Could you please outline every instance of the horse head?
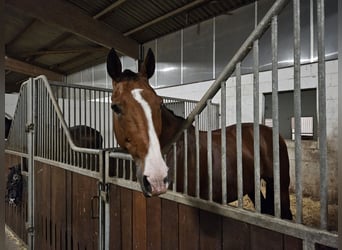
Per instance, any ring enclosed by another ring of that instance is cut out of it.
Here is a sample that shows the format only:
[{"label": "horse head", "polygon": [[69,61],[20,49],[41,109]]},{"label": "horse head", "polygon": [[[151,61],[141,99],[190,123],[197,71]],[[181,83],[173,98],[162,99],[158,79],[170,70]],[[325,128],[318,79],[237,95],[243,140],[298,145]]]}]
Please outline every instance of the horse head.
[{"label": "horse head", "polygon": [[7,182],[7,198],[10,205],[14,205],[14,206],[18,205],[21,201],[22,197],[22,191],[23,187],[22,180],[21,168],[20,164],[18,165],[12,166],[8,175]]},{"label": "horse head", "polygon": [[112,79],[113,88],[111,109],[113,110],[113,127],[115,135],[120,146],[128,151],[132,156],[137,167],[137,179],[145,196],[147,197],[161,194],[166,192],[168,187],[168,168],[162,157],[159,139],[162,129],[162,119],[161,114],[162,98],[158,96],[154,90],[149,84],[149,78],[154,74],[155,66],[155,59],[152,51],[150,49],[138,73],[127,70],[122,71],[122,66],[119,58],[113,48],[109,53],[107,59],[107,70]]}]

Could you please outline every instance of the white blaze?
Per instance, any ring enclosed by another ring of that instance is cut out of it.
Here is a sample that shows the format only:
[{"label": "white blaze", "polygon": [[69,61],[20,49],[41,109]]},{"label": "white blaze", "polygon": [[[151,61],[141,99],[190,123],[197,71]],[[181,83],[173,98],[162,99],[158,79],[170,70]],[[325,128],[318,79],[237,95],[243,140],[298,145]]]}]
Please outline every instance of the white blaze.
[{"label": "white blaze", "polygon": [[152,118],[152,114],[151,109],[149,105],[141,95],[142,89],[135,89],[131,91],[131,92],[135,100],[141,105],[146,117],[148,126],[149,145],[147,154],[144,160],[144,171],[143,175],[147,176],[148,179],[153,188],[158,189],[163,185],[164,178],[167,177],[168,168],[165,163],[163,159],[161,154],[159,140],[156,134]]}]

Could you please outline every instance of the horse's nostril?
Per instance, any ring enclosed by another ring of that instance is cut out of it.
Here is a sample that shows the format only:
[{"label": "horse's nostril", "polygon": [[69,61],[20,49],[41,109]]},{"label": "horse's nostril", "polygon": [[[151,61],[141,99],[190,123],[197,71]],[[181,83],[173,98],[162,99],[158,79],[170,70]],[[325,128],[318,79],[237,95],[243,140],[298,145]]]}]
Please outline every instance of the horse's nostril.
[{"label": "horse's nostril", "polygon": [[145,189],[148,193],[151,193],[152,191],[151,185],[150,184],[148,180],[147,181],[147,176],[143,176],[143,185]]},{"label": "horse's nostril", "polygon": [[168,177],[165,177],[163,181],[165,185],[166,184],[169,182]]}]

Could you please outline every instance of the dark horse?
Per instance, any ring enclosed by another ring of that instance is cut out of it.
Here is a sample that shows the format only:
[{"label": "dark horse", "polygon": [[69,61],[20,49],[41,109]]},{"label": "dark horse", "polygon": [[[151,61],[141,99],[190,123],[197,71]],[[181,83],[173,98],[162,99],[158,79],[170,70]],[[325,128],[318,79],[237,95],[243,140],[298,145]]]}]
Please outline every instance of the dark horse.
[{"label": "dark horse", "polygon": [[[121,62],[113,48],[107,56],[107,70],[113,81],[112,108],[113,112],[114,130],[119,145],[131,154],[137,167],[137,178],[145,196],[159,195],[167,191],[169,183],[168,175],[169,166],[173,166],[173,153],[171,149],[167,155],[167,166],[161,154],[161,148],[168,144],[173,137],[182,127],[184,119],[175,115],[163,105],[162,98],[158,96],[149,84],[148,79],[153,75],[155,67],[155,61],[153,53],[149,50],[139,72],[135,73],[129,70],[122,71]],[[272,129],[260,124],[260,177],[267,181],[266,192],[266,198],[261,199],[262,213],[274,214],[273,165]],[[253,124],[242,124],[242,151],[243,173],[243,193],[249,195],[254,203],[254,160],[253,137]],[[227,151],[227,201],[231,202],[237,199],[237,176],[236,129],[235,125],[226,128]],[[283,138],[279,136],[280,167],[281,218],[292,219],[289,196],[289,162],[286,144]],[[213,183],[213,201],[221,202],[221,130],[214,130],[212,134]],[[187,132],[188,148],[187,154],[188,160],[188,194],[195,195],[195,168],[196,162],[195,155],[195,129],[191,126]],[[203,199],[208,197],[207,156],[207,132],[200,132],[200,195]],[[184,169],[184,143],[182,138],[177,143],[177,191],[183,191]]]},{"label": "dark horse", "polygon": [[7,181],[6,188],[7,189],[5,199],[10,205],[15,205],[13,206],[19,205],[22,199],[23,185],[23,178],[21,172],[21,165],[19,164],[9,168],[9,173],[7,177]]},{"label": "dark horse", "polygon": [[102,148],[102,144],[103,140],[101,133],[95,129],[91,127],[84,125],[75,125],[77,126],[70,127],[69,130],[71,137],[73,140],[76,146],[88,148],[98,149]]}]

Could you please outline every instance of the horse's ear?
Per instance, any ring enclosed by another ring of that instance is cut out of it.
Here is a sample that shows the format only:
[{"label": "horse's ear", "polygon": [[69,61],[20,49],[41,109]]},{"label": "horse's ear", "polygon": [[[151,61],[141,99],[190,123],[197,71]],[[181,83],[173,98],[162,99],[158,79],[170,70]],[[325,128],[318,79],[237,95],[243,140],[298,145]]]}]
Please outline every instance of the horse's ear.
[{"label": "horse's ear", "polygon": [[142,65],[140,72],[148,78],[148,79],[152,77],[154,73],[155,69],[155,58],[153,53],[150,47],[147,53],[146,57]]},{"label": "horse's ear", "polygon": [[121,74],[122,72],[122,67],[120,59],[113,48],[112,48],[109,53],[107,57],[107,71],[108,73],[115,82]]}]

